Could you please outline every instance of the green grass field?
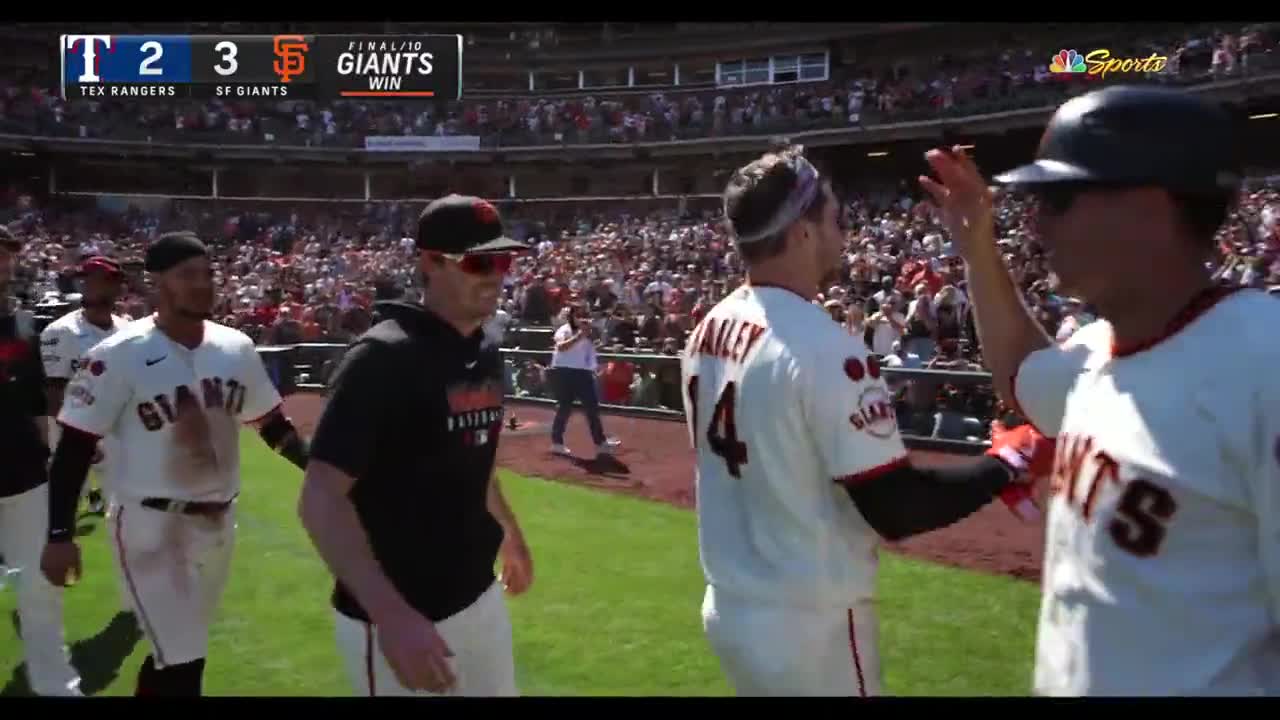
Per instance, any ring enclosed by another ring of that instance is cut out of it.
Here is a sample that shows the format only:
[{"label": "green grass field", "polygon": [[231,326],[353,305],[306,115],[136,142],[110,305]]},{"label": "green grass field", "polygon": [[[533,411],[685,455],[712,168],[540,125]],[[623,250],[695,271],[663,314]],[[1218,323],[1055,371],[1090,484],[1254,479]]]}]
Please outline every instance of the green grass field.
[{"label": "green grass field", "polygon": [[[534,554],[536,581],[527,595],[509,600],[514,623],[517,678],[523,695],[724,695],[730,692],[701,633],[699,611],[703,590],[696,549],[696,521],[690,511],[504,472],[504,490],[521,519]],[[205,687],[209,695],[288,696],[349,696],[350,688],[335,650],[328,603],[330,580],[293,513],[301,474],[252,437],[246,437],[238,536],[232,575],[212,637]],[[1026,695],[1029,685],[1038,590],[1033,584],[940,567],[882,553],[880,596],[883,664],[888,691],[901,696]],[[66,597],[66,629],[88,694],[129,695],[147,647],[128,615],[120,615],[115,576],[100,520],[84,519],[85,578]],[[0,695],[27,693],[20,648],[13,622],[0,622]],[[0,592],[0,614],[14,618],[13,588]]]}]

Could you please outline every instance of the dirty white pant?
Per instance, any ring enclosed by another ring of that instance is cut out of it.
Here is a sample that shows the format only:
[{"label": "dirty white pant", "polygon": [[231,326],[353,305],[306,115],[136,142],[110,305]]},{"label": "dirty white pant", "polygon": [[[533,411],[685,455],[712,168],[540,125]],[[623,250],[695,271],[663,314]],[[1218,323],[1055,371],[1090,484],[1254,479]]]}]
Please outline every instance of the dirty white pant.
[{"label": "dirty white pant", "polygon": [[[455,656],[448,660],[457,680],[456,688],[445,695],[479,697],[513,697],[519,694],[515,683],[511,625],[501,583],[496,582],[470,606],[435,626]],[[339,650],[357,694],[367,696],[430,696],[434,693],[410,690],[401,686],[378,644],[378,636],[374,626],[346,616],[335,610],[336,635]]]},{"label": "dirty white pant", "polygon": [[702,608],[704,630],[727,678],[739,696],[816,696],[867,697],[883,694],[878,645],[878,624],[872,600],[854,601],[847,606],[819,609],[801,608],[762,603],[717,592],[708,585]]},{"label": "dirty white pant", "polygon": [[145,508],[133,500],[117,498],[112,505],[107,524],[113,556],[117,566],[127,607],[133,611],[152,647],[157,668],[187,663],[207,656],[209,631],[228,579],[235,538],[235,505],[215,518]]},{"label": "dirty white pant", "polygon": [[40,561],[47,535],[48,507],[48,483],[14,496],[0,497],[0,551],[9,567],[20,570],[11,579],[15,588],[29,683],[33,691],[40,695],[61,696],[79,694],[80,677],[70,663],[63,628],[63,591],[46,580],[40,569]]}]

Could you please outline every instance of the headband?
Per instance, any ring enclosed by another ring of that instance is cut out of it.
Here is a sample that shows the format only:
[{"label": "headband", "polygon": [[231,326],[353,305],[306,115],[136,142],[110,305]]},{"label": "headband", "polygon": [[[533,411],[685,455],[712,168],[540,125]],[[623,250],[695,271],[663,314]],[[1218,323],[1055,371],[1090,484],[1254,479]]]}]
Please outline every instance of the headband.
[{"label": "headband", "polygon": [[762,228],[749,234],[736,233],[736,240],[739,244],[753,242],[779,233],[798,220],[809,206],[819,190],[821,176],[817,169],[803,156],[796,156],[789,162],[797,177],[795,184],[786,199],[770,221]]},{"label": "headband", "polygon": [[153,273],[165,271],[182,262],[193,257],[209,255],[206,247],[193,232],[183,232],[167,233],[161,237],[146,250],[145,269]]}]

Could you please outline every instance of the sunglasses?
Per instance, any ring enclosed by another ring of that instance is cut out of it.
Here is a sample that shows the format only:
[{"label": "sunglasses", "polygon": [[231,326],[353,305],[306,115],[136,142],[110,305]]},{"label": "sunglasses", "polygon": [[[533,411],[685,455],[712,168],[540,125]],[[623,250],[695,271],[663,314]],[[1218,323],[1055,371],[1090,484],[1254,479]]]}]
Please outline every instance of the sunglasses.
[{"label": "sunglasses", "polygon": [[446,259],[457,265],[460,270],[467,274],[476,275],[504,274],[508,272],[514,261],[514,255],[510,253],[500,253],[468,254],[464,255],[441,253],[430,253],[433,257]]},{"label": "sunglasses", "polygon": [[1118,184],[1092,182],[1064,182],[1060,183],[1046,183],[1036,187],[1030,192],[1036,202],[1038,210],[1043,213],[1056,216],[1064,214],[1072,207],[1078,196],[1088,192],[1122,189],[1129,186]]}]

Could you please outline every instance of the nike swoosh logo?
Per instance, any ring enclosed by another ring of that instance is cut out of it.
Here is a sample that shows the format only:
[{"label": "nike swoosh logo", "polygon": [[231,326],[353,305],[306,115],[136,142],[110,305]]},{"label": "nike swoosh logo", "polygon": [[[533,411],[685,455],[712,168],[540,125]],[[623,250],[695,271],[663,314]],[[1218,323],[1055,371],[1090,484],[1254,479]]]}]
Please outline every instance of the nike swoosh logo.
[{"label": "nike swoosh logo", "polygon": [[154,365],[166,359],[168,355],[153,359],[149,359],[145,361],[145,365],[149,367]]},{"label": "nike swoosh logo", "polygon": [[472,361],[474,362],[466,363],[465,367],[468,369],[471,369],[475,367],[478,361]]}]

